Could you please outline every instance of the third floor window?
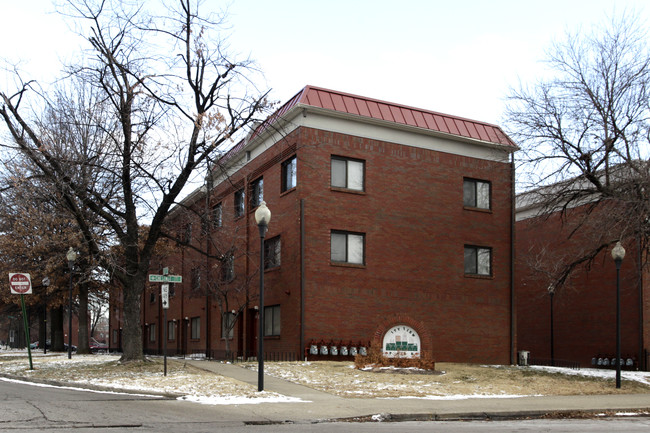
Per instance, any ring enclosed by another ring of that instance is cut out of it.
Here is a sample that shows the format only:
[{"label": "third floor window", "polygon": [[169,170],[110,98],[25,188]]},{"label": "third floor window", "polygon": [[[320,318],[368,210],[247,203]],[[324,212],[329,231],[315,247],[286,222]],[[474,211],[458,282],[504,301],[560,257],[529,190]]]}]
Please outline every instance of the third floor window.
[{"label": "third floor window", "polygon": [[331,186],[334,187],[360,191],[364,191],[365,187],[365,162],[361,160],[358,160],[335,156],[332,156],[331,163]]}]

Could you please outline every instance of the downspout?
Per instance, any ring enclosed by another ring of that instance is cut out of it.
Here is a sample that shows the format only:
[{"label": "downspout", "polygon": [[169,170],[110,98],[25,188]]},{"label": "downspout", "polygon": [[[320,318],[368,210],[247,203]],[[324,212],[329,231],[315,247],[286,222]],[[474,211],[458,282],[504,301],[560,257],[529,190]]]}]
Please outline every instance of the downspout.
[{"label": "downspout", "polygon": [[299,352],[300,358],[304,357],[305,340],[304,339],[305,335],[304,331],[305,307],[305,234],[304,211],[304,199],[301,199],[300,204],[300,345]]},{"label": "downspout", "polygon": [[516,364],[516,343],[515,341],[516,335],[515,288],[514,289],[515,279],[515,206],[516,202],[515,191],[515,170],[514,151],[511,155],[511,213],[510,236],[510,341],[510,362],[512,365]]}]

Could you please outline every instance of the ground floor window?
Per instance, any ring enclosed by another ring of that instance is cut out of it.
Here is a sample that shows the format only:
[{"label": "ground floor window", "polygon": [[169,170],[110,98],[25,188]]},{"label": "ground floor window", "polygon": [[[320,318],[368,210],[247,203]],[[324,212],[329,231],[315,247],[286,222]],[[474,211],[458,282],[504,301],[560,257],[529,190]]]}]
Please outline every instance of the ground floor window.
[{"label": "ground floor window", "polygon": [[194,317],[192,318],[191,319],[191,339],[200,339],[200,317]]},{"label": "ground floor window", "polygon": [[151,342],[155,342],[156,340],[156,325],[157,324],[153,323],[149,325],[149,341]]},{"label": "ground floor window", "polygon": [[232,339],[234,334],[235,318],[235,314],[231,312],[227,312],[222,314],[222,327],[221,338],[226,339]]},{"label": "ground floor window", "polygon": [[279,336],[281,329],[281,314],[280,305],[264,307],[264,336]]},{"label": "ground floor window", "polygon": [[175,341],[176,329],[177,326],[176,321],[171,320],[173,321],[168,321],[168,330],[167,339],[170,341]]}]

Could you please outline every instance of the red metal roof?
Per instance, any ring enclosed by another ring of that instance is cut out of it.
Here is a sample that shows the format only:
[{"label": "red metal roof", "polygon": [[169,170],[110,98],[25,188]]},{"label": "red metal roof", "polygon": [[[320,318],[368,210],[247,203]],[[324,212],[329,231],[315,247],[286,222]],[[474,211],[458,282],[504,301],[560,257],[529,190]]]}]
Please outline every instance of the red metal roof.
[{"label": "red metal roof", "polygon": [[300,104],[308,105],[361,116],[427,129],[507,146],[516,147],[515,143],[496,125],[397,104],[312,86],[306,86],[280,109],[285,112],[295,105]]},{"label": "red metal roof", "polygon": [[[249,139],[261,133],[270,125],[281,118],[293,108],[300,105],[305,105],[348,114],[411,126],[510,147],[517,148],[516,144],[497,126],[487,123],[416,108],[312,86],[306,86],[257,127]],[[222,161],[228,159],[246,144],[243,140],[232,149],[223,157]]]}]

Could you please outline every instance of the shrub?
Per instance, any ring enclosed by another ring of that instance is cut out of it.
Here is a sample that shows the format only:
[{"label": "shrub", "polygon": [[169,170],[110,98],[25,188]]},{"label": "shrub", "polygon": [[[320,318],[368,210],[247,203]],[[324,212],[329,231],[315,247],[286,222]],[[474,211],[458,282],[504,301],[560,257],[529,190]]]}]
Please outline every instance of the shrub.
[{"label": "shrub", "polygon": [[367,356],[357,355],[356,354],[354,362],[357,369],[362,369],[369,366],[376,367],[414,368],[417,368],[425,370],[435,370],[435,361],[429,351],[421,351],[421,358],[412,358],[400,357],[390,358],[384,356],[380,345],[374,344],[369,348]]}]

